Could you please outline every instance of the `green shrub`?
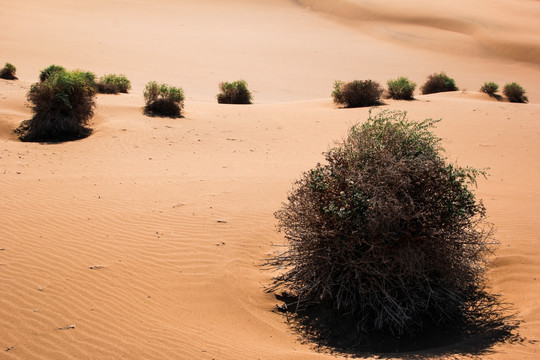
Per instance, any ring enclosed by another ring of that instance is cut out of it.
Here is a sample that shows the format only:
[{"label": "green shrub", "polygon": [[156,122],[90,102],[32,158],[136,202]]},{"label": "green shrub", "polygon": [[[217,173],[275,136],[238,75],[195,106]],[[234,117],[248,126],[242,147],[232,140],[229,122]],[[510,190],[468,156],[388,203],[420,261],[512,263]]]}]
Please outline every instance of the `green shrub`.
[{"label": "green shrub", "polygon": [[267,265],[279,270],[270,291],[282,290],[294,301],[288,302],[294,312],[323,307],[325,314],[331,311],[354,322],[353,328],[360,330],[356,336],[372,331],[400,336],[414,334],[426,327],[436,328],[473,320],[492,299],[484,290],[486,262],[494,244],[490,225],[484,222],[485,210],[481,201],[477,201],[472,189],[477,176],[484,172],[447,163],[441,154],[440,140],[430,130],[436,121],[411,122],[404,113],[384,111],[368,118],[367,122],[352,127],[346,140],[326,153],[326,164],[318,164],[296,181],[286,203],[275,215],[288,243],[286,250],[270,259]]},{"label": "green shrub", "polygon": [[16,72],[16,67],[10,63],[6,63],[4,67],[5,68],[0,69],[0,78],[10,80],[15,80],[18,78],[15,76]]},{"label": "green shrub", "polygon": [[510,102],[523,103],[524,103],[528,102],[528,98],[525,95],[526,91],[519,84],[515,82],[513,82],[505,85],[503,90],[503,94],[507,97]]},{"label": "green shrub", "polygon": [[182,88],[171,87],[166,84],[159,84],[155,81],[151,81],[146,86],[144,92],[144,96],[146,104],[145,109],[145,113],[152,115],[175,117],[180,116],[181,110],[183,108],[184,94]]},{"label": "green shrub", "polygon": [[109,74],[101,77],[97,85],[97,91],[100,93],[110,94],[127,93],[131,88],[131,83],[124,74],[117,75],[113,74]]},{"label": "green shrub", "polygon": [[370,80],[356,80],[347,83],[340,81],[335,81],[334,85],[334,89],[331,95],[332,95],[334,103],[350,108],[359,107],[378,105],[381,103],[380,98],[383,92],[382,87],[377,82]]},{"label": "green shrub", "polygon": [[41,71],[39,77],[40,81],[43,82],[49,78],[52,74],[62,71],[63,71],[67,70],[63,67],[58,65],[53,64],[49,66]]},{"label": "green shrub", "polygon": [[79,70],[72,71],[58,70],[47,74],[43,82],[38,82],[33,84],[27,94],[27,99],[33,114],[32,119],[23,122],[16,131],[22,141],[59,141],[79,139],[88,136],[92,130],[86,127],[88,120],[92,117],[95,105],[95,74]]},{"label": "green shrub", "polygon": [[387,84],[388,88],[389,97],[394,99],[401,100],[409,100],[413,99],[414,91],[416,87],[416,84],[405,77],[400,77],[395,80],[388,80]]},{"label": "green shrub", "polygon": [[229,104],[252,104],[252,95],[248,88],[248,83],[244,80],[239,80],[232,82],[223,82],[219,84],[220,93],[216,95],[218,103]]},{"label": "green shrub", "polygon": [[480,89],[480,91],[489,95],[493,97],[498,92],[499,86],[494,82],[485,82]]},{"label": "green shrub", "polygon": [[427,80],[421,88],[422,94],[428,94],[441,92],[452,91],[457,91],[458,89],[455,84],[454,79],[450,78],[444,72],[438,73],[440,74],[435,73],[428,76]]}]

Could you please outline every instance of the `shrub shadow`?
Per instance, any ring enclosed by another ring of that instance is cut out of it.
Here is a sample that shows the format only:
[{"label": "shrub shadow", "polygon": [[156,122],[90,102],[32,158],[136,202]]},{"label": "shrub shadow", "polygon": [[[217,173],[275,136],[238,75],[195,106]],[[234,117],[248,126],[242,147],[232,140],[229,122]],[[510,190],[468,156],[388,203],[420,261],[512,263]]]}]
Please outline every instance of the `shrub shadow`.
[{"label": "shrub shadow", "polygon": [[292,329],[299,334],[302,342],[310,344],[318,351],[362,358],[395,359],[426,359],[438,357],[461,355],[476,356],[484,356],[493,352],[492,347],[496,344],[505,342],[512,343],[520,343],[525,340],[517,334],[519,323],[509,303],[502,303],[499,296],[483,292],[479,294],[478,304],[458,323],[450,327],[440,327],[433,323],[424,326],[423,331],[413,336],[396,337],[391,334],[376,331],[366,332],[359,330],[351,314],[342,314],[330,306],[320,305],[304,309],[298,308],[298,298],[285,293],[275,295],[280,302],[275,311],[284,315]]}]

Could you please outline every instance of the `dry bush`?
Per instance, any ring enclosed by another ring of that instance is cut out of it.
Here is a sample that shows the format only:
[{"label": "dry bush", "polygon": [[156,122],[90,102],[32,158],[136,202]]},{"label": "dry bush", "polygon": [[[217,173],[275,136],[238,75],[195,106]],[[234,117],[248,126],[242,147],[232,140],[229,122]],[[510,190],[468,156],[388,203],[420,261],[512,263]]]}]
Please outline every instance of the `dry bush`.
[{"label": "dry bush", "polygon": [[350,108],[359,107],[372,106],[381,104],[380,99],[384,89],[376,82],[372,80],[356,80],[346,83],[337,80],[334,84],[334,89],[331,95],[332,95],[334,103]]},{"label": "dry bush", "polygon": [[457,91],[458,87],[455,84],[455,80],[447,76],[444,72],[439,73],[435,73],[428,76],[427,80],[421,88],[422,95],[441,92],[452,91]]},{"label": "dry bush", "polygon": [[32,119],[23,122],[16,131],[22,141],[61,141],[78,139],[88,136],[92,130],[86,127],[88,121],[93,115],[95,104],[95,75],[89,72],[77,70],[73,71],[58,70],[48,74],[43,82],[34,83],[27,94],[27,99],[33,114]]},{"label": "dry bush", "polygon": [[173,87],[166,84],[159,84],[154,81],[150,81],[146,86],[143,94],[146,102],[145,113],[149,115],[153,115],[171,117],[177,117],[181,116],[181,109],[183,108],[184,94],[182,88]]},{"label": "dry bush", "polygon": [[414,91],[416,87],[416,84],[405,77],[400,77],[395,80],[388,80],[387,84],[388,86],[388,96],[393,99],[400,100],[409,100],[413,99]]},{"label": "dry bush", "polygon": [[5,68],[0,69],[0,78],[8,80],[16,80],[19,79],[15,76],[16,72],[16,67],[10,63],[6,63],[4,67]]},{"label": "dry bush", "polygon": [[497,83],[493,82],[485,82],[480,89],[480,91],[489,95],[490,96],[494,97],[498,91],[499,87]]},{"label": "dry bush", "polygon": [[326,153],[327,164],[319,164],[296,181],[287,201],[275,215],[288,243],[285,251],[268,260],[267,265],[280,271],[268,291],[281,291],[294,299],[294,312],[322,306],[324,313],[332,311],[351,320],[359,335],[372,332],[402,336],[414,335],[429,327],[444,327],[482,317],[494,298],[485,291],[486,262],[495,244],[490,225],[484,222],[485,210],[481,201],[477,201],[473,192],[476,177],[483,172],[469,168],[463,168],[447,163],[441,154],[440,140],[430,130],[436,121],[411,122],[404,113],[382,111],[362,124],[351,127],[347,140]]},{"label": "dry bush", "polygon": [[248,88],[248,83],[244,80],[239,80],[232,82],[223,82],[219,84],[220,93],[216,95],[218,103],[229,104],[252,104],[252,95]]},{"label": "dry bush", "polygon": [[52,64],[46,68],[41,71],[39,76],[40,82],[44,82],[45,81],[52,75],[58,72],[67,70],[63,67],[58,65]]},{"label": "dry bush", "polygon": [[521,87],[518,83],[514,82],[513,83],[509,83],[504,86],[503,93],[508,99],[510,102],[523,103],[527,103],[528,99],[525,95],[526,92],[523,87]]},{"label": "dry bush", "polygon": [[105,94],[110,94],[127,93],[131,88],[131,83],[127,77],[122,74],[118,75],[114,74],[109,74],[101,77],[97,84],[97,92]]}]

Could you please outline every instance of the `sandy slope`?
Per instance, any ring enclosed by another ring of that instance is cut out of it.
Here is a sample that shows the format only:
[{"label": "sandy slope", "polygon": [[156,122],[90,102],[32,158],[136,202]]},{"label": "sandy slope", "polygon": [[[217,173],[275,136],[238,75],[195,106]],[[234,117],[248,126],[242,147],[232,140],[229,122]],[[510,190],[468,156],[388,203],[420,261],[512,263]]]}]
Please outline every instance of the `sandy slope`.
[{"label": "sandy slope", "polygon": [[[540,232],[540,165],[540,99],[538,42],[540,5],[537,1],[439,2],[436,7],[423,0],[408,1],[405,8],[399,2],[279,0],[125,1],[5,1],[0,12],[0,62],[10,61],[18,67],[19,82],[0,80],[0,359],[291,359],[337,358],[315,352],[309,344],[301,344],[280,315],[272,312],[276,299],[262,291],[272,275],[257,267],[282,239],[275,233],[273,216],[296,177],[322,159],[321,153],[342,137],[351,124],[365,119],[369,109],[336,109],[328,97],[334,79],[372,78],[383,83],[390,78],[406,74],[420,84],[430,72],[444,70],[469,91],[417,97],[418,102],[389,101],[385,108],[407,110],[413,119],[443,118],[436,131],[443,139],[449,158],[464,166],[489,167],[490,179],[480,181],[478,193],[484,200],[501,244],[491,271],[491,286],[514,304],[523,322],[519,333],[528,340],[519,345],[498,344],[481,356],[492,359],[536,359],[540,352],[540,252],[537,243]],[[81,141],[61,144],[20,144],[10,131],[31,114],[24,105],[26,92],[42,68],[52,63],[104,73],[125,72],[135,85],[130,95],[98,96],[93,136]],[[184,87],[187,97],[185,119],[150,118],[141,114],[143,85],[153,79]],[[487,79],[499,82],[519,81],[528,91],[530,105],[500,103],[474,91]],[[245,78],[255,93],[255,106],[227,106],[214,103],[218,81]]]}]

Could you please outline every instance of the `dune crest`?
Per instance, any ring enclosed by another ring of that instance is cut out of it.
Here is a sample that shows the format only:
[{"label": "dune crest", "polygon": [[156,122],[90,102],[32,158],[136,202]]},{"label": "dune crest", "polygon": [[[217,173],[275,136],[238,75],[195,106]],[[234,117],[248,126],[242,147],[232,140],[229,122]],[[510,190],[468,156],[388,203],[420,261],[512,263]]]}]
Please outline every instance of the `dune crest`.
[{"label": "dune crest", "polygon": [[[401,41],[405,41],[412,45],[432,48],[433,44],[420,41],[433,30],[441,30],[451,32],[457,35],[465,35],[474,41],[474,46],[478,46],[495,55],[501,56],[514,60],[526,62],[533,64],[540,64],[540,36],[534,32],[534,23],[538,18],[538,13],[536,9],[532,14],[523,15],[522,10],[501,2],[495,6],[495,11],[504,12],[506,16],[518,21],[515,25],[515,34],[510,37],[506,34],[507,28],[501,22],[479,12],[471,12],[470,7],[493,7],[492,3],[473,4],[464,1],[440,2],[418,1],[405,3],[398,1],[382,2],[346,0],[338,0],[330,2],[323,0],[294,0],[299,4],[306,8],[342,19],[345,19],[362,28],[371,27],[371,29],[366,29],[369,33]],[[445,44],[441,48],[451,51],[455,51],[452,47]],[[372,30],[378,26],[385,29]],[[403,31],[403,25],[409,26]]]}]

